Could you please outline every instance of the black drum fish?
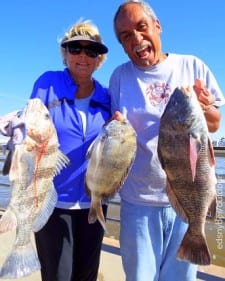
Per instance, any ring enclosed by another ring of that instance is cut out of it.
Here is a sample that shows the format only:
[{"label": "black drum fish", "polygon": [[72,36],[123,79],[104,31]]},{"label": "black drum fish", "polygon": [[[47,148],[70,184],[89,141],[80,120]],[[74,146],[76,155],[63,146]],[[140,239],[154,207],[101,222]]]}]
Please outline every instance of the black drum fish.
[{"label": "black drum fish", "polygon": [[159,129],[158,150],[159,159],[166,174],[167,178],[167,190],[169,201],[176,212],[184,221],[188,223],[188,228],[177,253],[177,259],[186,260],[192,263],[202,265],[208,265],[211,261],[210,254],[205,235],[205,223],[207,214],[209,210],[213,217],[216,215],[216,187],[215,160],[213,148],[208,133],[207,124],[202,110],[194,90],[190,88],[176,88],[170,99],[162,116]]},{"label": "black drum fish", "polygon": [[88,150],[87,157],[89,160],[85,179],[87,192],[91,198],[91,205],[88,219],[90,223],[94,223],[98,219],[105,230],[105,221],[102,210],[102,200],[110,198],[120,189],[128,174],[135,158],[137,146],[136,141],[136,132],[128,121],[118,114],[119,118],[110,121],[104,126],[96,139],[92,144]]},{"label": "black drum fish", "polygon": [[38,231],[45,225],[55,206],[57,201],[57,193],[53,184],[53,179],[55,175],[59,173],[61,169],[69,163],[69,159],[58,149],[59,145],[56,131],[49,114],[48,110],[44,105],[41,100],[37,99],[30,99],[24,109],[20,117],[21,122],[25,127],[24,138],[22,142],[15,145],[9,172],[9,178],[12,188],[11,198],[7,208],[0,220],[0,233],[16,230],[16,237],[12,249],[0,270],[0,278],[20,278],[40,269],[40,264],[35,249],[32,244],[31,237],[32,233]]}]

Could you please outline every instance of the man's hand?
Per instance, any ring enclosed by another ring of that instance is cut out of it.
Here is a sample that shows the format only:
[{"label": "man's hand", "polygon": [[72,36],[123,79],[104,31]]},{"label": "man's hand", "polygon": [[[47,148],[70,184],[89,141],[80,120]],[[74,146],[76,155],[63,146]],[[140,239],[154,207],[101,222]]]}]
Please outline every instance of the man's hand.
[{"label": "man's hand", "polygon": [[125,119],[121,112],[117,111],[115,111],[112,117],[112,120],[122,121],[121,122]]},{"label": "man's hand", "polygon": [[195,91],[200,104],[204,112],[208,110],[210,106],[212,106],[215,101],[215,99],[214,95],[211,94],[205,86],[202,80],[197,79],[195,80],[194,91]]},{"label": "man's hand", "polygon": [[215,101],[215,98],[213,94],[209,91],[201,80],[197,79],[195,80],[195,84],[193,87],[203,111],[207,122],[209,132],[213,132],[217,131],[220,125],[221,114],[220,113],[217,107],[213,105]]}]

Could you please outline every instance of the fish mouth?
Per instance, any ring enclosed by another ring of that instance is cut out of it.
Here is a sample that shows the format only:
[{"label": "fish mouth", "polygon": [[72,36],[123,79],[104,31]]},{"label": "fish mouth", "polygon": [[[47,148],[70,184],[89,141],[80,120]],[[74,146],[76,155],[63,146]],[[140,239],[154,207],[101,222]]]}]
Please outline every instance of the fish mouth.
[{"label": "fish mouth", "polygon": [[185,95],[190,98],[191,98],[192,94],[193,94],[193,90],[192,89],[190,86],[184,87],[182,86],[180,89],[183,93]]}]

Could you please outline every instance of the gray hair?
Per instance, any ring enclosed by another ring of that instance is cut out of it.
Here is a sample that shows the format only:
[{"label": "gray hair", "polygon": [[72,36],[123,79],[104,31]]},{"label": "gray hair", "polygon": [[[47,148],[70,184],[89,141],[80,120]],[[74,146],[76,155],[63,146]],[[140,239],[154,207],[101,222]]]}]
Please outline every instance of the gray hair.
[{"label": "gray hair", "polygon": [[116,12],[113,20],[114,30],[116,36],[118,41],[120,42],[120,41],[116,27],[116,22],[119,14],[123,9],[126,5],[133,3],[140,5],[142,7],[145,14],[154,20],[156,20],[158,19],[154,11],[150,5],[146,2],[142,0],[127,0],[119,6]]}]

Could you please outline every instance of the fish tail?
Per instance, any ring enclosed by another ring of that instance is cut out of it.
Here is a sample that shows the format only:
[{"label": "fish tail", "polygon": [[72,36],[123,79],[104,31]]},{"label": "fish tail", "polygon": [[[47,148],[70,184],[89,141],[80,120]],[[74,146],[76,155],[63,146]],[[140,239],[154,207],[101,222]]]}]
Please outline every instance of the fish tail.
[{"label": "fish tail", "polygon": [[185,260],[190,262],[194,264],[203,265],[209,265],[211,262],[210,254],[209,251],[205,237],[203,235],[199,235],[194,239],[189,227],[178,250],[177,254],[177,258],[181,260]]},{"label": "fish tail", "polygon": [[11,253],[6,259],[3,265],[0,269],[0,278],[21,278],[25,276],[29,275],[36,271],[40,269],[40,264],[35,250],[31,242],[30,241],[27,245],[23,246],[18,246],[13,249]]},{"label": "fish tail", "polygon": [[90,209],[88,216],[88,222],[91,224],[95,223],[97,219],[98,219],[98,220],[102,226],[105,231],[106,231],[106,223],[103,212],[101,202],[94,202],[96,203],[92,203]]}]

